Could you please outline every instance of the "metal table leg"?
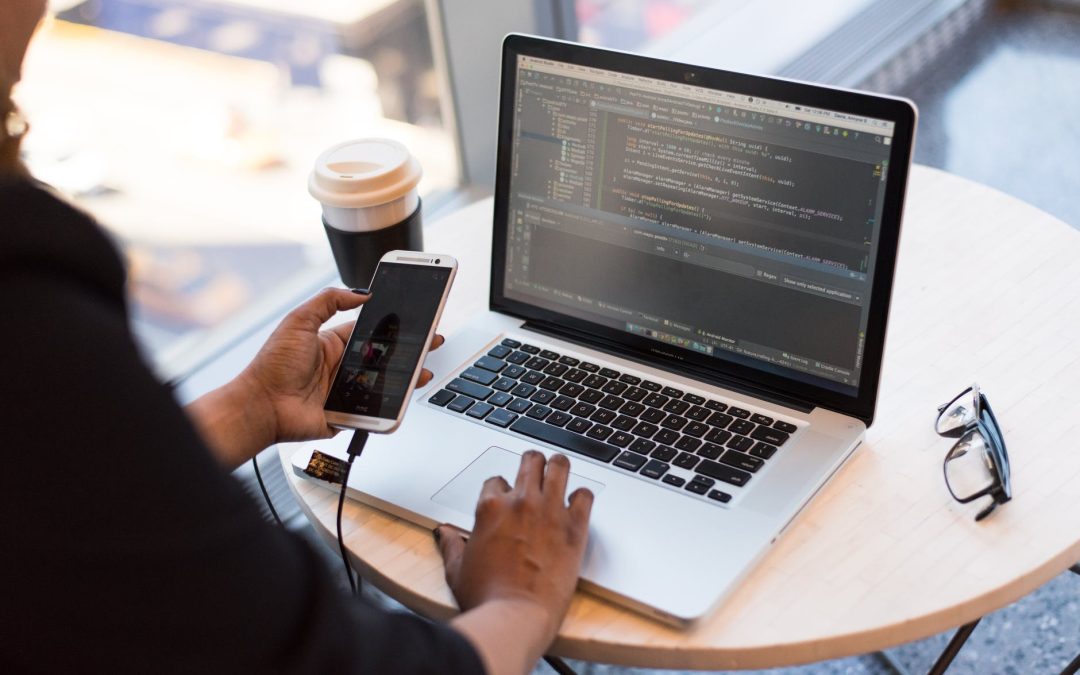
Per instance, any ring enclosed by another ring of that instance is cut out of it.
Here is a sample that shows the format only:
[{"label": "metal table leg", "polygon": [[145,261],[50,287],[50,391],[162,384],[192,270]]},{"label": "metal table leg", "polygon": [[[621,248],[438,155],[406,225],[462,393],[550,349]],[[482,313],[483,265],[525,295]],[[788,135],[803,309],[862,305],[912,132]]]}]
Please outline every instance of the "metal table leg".
[{"label": "metal table leg", "polygon": [[576,675],[575,671],[571,668],[560,658],[546,655],[542,659],[559,675]]},{"label": "metal table leg", "polygon": [[928,672],[928,675],[942,675],[946,671],[981,619],[981,618],[959,628],[942,653]]}]

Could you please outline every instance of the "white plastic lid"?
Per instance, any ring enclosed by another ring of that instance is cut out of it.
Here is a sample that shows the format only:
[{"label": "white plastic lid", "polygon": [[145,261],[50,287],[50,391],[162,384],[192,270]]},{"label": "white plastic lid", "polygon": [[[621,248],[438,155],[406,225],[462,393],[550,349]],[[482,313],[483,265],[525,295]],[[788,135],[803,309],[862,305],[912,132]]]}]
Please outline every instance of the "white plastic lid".
[{"label": "white plastic lid", "polygon": [[361,208],[383,204],[405,196],[417,186],[422,174],[420,165],[403,144],[390,139],[368,138],[347,141],[334,145],[319,155],[309,179],[309,193],[324,205],[346,208]]}]

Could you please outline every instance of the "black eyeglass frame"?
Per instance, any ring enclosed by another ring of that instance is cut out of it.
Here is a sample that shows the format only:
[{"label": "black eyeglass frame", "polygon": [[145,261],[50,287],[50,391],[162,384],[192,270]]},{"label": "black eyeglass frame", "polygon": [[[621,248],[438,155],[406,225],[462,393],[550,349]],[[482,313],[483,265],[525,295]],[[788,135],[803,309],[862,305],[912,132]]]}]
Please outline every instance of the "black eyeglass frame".
[{"label": "black eyeglass frame", "polygon": [[[988,400],[977,384],[973,384],[948,402],[938,407],[938,415],[934,427],[937,434],[943,437],[960,439],[973,429],[980,434],[989,451],[994,481],[991,485],[971,495],[961,498],[954,491],[948,479],[947,465],[959,445],[959,439],[946,455],[942,468],[947,488],[957,502],[965,504],[989,495],[993,498],[991,504],[974,516],[977,523],[991,514],[999,504],[1003,504],[1011,500],[1011,473],[1009,460],[1002,433]],[[972,396],[975,405],[974,418],[971,422],[943,432],[938,427],[945,412],[955,403],[965,396]]]}]

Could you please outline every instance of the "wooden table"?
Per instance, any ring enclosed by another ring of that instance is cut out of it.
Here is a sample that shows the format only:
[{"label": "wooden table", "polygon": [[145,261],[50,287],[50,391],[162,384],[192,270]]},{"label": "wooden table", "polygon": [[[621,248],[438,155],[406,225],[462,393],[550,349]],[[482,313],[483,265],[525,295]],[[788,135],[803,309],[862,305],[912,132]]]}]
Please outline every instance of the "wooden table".
[{"label": "wooden table", "polygon": [[[862,447],[725,603],[695,628],[683,633],[583,593],[577,594],[551,653],[576,659],[646,667],[718,669],[775,667],[829,659],[887,648],[963,625],[1026,595],[1080,559],[1080,339],[1080,233],[1039,210],[1002,193],[937,170],[917,166],[912,172],[877,417]],[[974,510],[954,502],[944,484],[940,465],[952,442],[933,433],[934,408],[975,381],[981,385],[1002,424],[1012,463],[1014,499],[981,524],[973,522]],[[346,505],[345,543],[364,578],[418,613],[446,619],[456,611],[430,531],[352,501]],[[448,334],[487,302],[491,202],[485,200],[428,228],[427,247],[459,256],[461,269],[443,327]],[[295,477],[289,464],[290,446],[279,452],[292,488],[315,527],[333,545],[336,493]]]}]

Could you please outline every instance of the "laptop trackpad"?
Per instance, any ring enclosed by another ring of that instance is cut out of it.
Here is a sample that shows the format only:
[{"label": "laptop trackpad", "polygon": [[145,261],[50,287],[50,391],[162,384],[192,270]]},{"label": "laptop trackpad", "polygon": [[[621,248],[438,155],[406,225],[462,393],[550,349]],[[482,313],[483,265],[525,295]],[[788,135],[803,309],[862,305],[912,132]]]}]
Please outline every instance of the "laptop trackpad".
[{"label": "laptop trackpad", "polygon": [[[484,482],[490,477],[501,475],[512,487],[518,472],[521,455],[496,446],[491,446],[456,476],[432,496],[432,501],[464,514],[473,515]],[[571,472],[569,476],[566,495],[581,487],[587,487],[597,496],[604,488],[603,484]]]}]

